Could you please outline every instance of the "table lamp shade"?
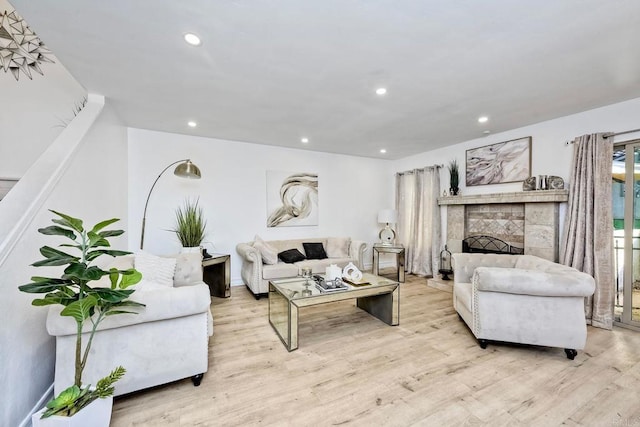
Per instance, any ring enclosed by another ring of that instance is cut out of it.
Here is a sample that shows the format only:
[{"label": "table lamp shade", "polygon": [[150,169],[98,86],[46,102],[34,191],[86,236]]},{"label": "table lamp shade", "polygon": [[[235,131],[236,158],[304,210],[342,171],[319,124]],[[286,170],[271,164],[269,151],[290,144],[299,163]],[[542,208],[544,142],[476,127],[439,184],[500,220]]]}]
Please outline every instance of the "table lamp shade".
[{"label": "table lamp shade", "polygon": [[390,209],[383,209],[378,212],[378,222],[381,223],[394,223],[394,225],[397,221],[397,217],[398,215],[396,210]]}]

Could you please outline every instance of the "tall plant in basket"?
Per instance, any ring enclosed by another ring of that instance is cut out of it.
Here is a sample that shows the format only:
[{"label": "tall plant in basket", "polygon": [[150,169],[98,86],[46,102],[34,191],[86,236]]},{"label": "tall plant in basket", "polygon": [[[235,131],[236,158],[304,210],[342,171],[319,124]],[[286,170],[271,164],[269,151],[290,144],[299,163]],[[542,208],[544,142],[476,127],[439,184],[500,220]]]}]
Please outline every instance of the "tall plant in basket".
[{"label": "tall plant in basket", "polygon": [[[40,247],[40,253],[44,258],[30,265],[37,267],[66,266],[60,278],[35,276],[31,278],[32,282],[18,287],[23,292],[45,295],[32,301],[33,306],[42,306],[60,304],[64,307],[59,315],[71,317],[76,323],[75,368],[74,383],[47,403],[42,419],[53,415],[72,416],[97,399],[114,395],[114,383],[124,375],[125,369],[121,366],[117,367],[93,387],[89,384],[83,384],[82,377],[98,325],[107,317],[124,313],[137,314],[131,308],[145,306],[128,299],[135,290],[128,288],[141,280],[141,273],[134,269],[121,270],[114,268],[106,271],[91,263],[101,256],[106,255],[114,257],[128,255],[129,252],[111,249],[108,238],[121,235],[125,232],[121,230],[109,230],[105,228],[119,220],[115,218],[100,222],[89,229],[85,229],[82,220],[51,210],[58,217],[51,220],[55,224],[38,230],[41,234],[66,238],[72,242],[59,245],[63,250],[47,246]],[[110,287],[91,287],[90,283],[104,276],[109,276]],[[88,338],[83,344],[83,333],[86,325],[90,325]]]}]

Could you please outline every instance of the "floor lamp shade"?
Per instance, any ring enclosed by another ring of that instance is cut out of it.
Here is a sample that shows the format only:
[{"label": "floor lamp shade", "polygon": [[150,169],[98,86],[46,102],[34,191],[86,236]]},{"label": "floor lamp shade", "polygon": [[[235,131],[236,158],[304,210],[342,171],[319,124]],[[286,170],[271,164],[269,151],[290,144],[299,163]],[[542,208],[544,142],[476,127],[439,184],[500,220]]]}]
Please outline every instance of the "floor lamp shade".
[{"label": "floor lamp shade", "polygon": [[200,169],[193,163],[189,160],[184,161],[180,161],[182,162],[175,168],[174,173],[177,176],[190,179],[201,179],[201,174]]},{"label": "floor lamp shade", "polygon": [[177,164],[176,168],[174,170],[174,175],[182,178],[195,179],[201,179],[201,174],[200,169],[189,159],[182,159],[174,162],[165,167],[157,177],[154,182],[149,191],[145,204],[142,223],[140,249],[143,249],[146,223],[146,215],[149,202],[152,192],[161,176],[171,167]]}]

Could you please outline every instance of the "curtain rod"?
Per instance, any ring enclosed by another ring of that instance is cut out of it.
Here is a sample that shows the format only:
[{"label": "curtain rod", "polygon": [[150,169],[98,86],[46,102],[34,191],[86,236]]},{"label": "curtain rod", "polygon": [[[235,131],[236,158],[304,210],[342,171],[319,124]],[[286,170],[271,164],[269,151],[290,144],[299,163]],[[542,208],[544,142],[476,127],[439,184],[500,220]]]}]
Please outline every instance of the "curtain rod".
[{"label": "curtain rod", "polygon": [[603,138],[615,137],[616,136],[631,133],[640,132],[640,127],[639,129],[635,129],[621,132],[608,134],[604,135]]},{"label": "curtain rod", "polygon": [[414,171],[415,170],[426,170],[426,169],[435,167],[436,168],[443,168],[444,166],[444,164],[434,164],[434,165],[421,168],[417,168],[415,169],[402,172],[397,172],[396,175],[412,174]]},{"label": "curtain rod", "polygon": [[[603,138],[606,139],[608,138],[626,134],[640,132],[640,128],[638,129],[634,129],[626,131],[614,133],[610,133],[603,135]],[[574,143],[573,139],[570,141],[565,141],[565,145],[567,146]]]}]

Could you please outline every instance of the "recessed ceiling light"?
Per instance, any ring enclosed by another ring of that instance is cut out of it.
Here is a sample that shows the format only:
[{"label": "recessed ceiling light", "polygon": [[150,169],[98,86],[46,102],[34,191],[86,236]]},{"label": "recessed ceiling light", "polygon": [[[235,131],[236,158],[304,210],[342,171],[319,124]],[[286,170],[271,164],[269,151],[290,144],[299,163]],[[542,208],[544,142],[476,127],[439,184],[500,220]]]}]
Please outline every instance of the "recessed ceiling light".
[{"label": "recessed ceiling light", "polygon": [[309,141],[309,139],[305,137],[303,137],[302,139],[301,137],[301,142],[304,143],[308,143]]},{"label": "recessed ceiling light", "polygon": [[194,46],[199,46],[201,43],[201,39],[196,35],[192,33],[186,33],[185,35],[184,33],[184,38],[187,43]]},{"label": "recessed ceiling light", "polygon": [[388,151],[386,149],[380,149],[380,153],[384,154]]},{"label": "recessed ceiling light", "polygon": [[197,125],[198,124],[194,121],[190,121],[187,123],[189,127],[195,128]]},{"label": "recessed ceiling light", "polygon": [[381,95],[385,95],[387,93],[387,89],[382,87],[375,90],[376,94]]},{"label": "recessed ceiling light", "polygon": [[489,118],[486,116],[482,116],[478,118],[478,122],[480,123],[484,123],[488,122]]},{"label": "recessed ceiling light", "polygon": [[489,134],[492,132],[490,130],[487,130],[483,131],[483,134]]}]

